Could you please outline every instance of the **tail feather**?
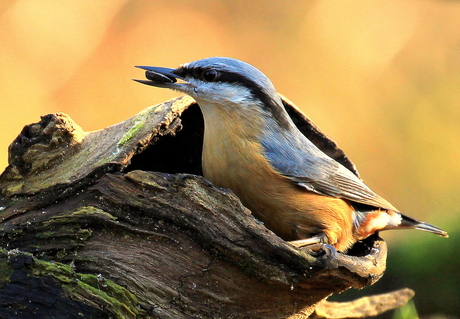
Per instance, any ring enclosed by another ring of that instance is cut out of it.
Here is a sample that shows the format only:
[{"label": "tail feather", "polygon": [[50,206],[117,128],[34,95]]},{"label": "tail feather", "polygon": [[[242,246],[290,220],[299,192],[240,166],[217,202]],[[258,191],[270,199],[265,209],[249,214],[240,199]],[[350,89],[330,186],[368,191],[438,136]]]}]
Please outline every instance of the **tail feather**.
[{"label": "tail feather", "polygon": [[416,229],[433,233],[441,236],[447,238],[449,237],[447,232],[435,226],[412,218],[401,214],[403,218],[402,219],[400,226],[400,228],[407,228]]}]

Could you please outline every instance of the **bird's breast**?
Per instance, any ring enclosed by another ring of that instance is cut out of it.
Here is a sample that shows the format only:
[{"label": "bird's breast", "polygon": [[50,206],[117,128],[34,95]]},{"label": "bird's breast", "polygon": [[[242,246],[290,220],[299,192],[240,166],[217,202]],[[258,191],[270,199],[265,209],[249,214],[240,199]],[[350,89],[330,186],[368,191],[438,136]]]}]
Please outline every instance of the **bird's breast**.
[{"label": "bird's breast", "polygon": [[205,114],[205,133],[203,146],[202,163],[204,176],[217,186],[231,189],[243,202],[247,206],[253,210],[257,207],[280,198],[282,193],[288,189],[292,189],[292,185],[289,180],[274,170],[264,155],[263,148],[259,140],[263,122],[259,120],[249,120],[241,115],[239,119],[233,114],[222,112],[214,112],[210,114]]}]

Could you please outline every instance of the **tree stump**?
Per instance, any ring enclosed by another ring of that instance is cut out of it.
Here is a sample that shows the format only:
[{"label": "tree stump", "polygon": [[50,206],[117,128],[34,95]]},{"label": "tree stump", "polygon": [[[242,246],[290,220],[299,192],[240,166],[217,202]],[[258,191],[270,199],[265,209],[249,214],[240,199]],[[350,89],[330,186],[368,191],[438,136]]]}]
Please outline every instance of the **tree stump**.
[{"label": "tree stump", "polygon": [[[190,98],[184,96],[146,109],[126,121],[99,131],[86,133],[65,114],[60,113],[43,116],[39,123],[27,125],[9,148],[9,165],[0,177],[0,231],[2,248],[0,252],[0,318],[359,318],[375,315],[402,305],[414,295],[409,289],[339,304],[325,301],[326,297],[353,287],[362,288],[376,282],[384,274],[387,249],[384,241],[375,235],[357,244],[346,254],[333,254],[325,247],[319,250],[297,249],[277,236],[252,216],[231,191],[215,187],[201,176],[201,155],[204,124],[198,105]],[[283,97],[286,108],[301,131],[325,152],[357,174],[356,168],[343,152],[288,100]]]}]

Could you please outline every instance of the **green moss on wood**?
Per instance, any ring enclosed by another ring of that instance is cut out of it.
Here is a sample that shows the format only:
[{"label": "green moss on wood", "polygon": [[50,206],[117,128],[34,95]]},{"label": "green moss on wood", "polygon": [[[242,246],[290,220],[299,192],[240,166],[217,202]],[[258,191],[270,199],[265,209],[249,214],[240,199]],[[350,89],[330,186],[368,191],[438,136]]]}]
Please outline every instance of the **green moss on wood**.
[{"label": "green moss on wood", "polygon": [[118,318],[138,318],[142,315],[143,311],[138,308],[138,301],[135,295],[130,292],[125,288],[108,279],[104,279],[101,275],[97,276],[88,274],[77,274],[76,276],[78,280],[76,285],[65,285],[64,288],[68,293],[74,296],[82,295],[83,296],[90,294],[92,296],[91,300],[99,300],[106,304]]},{"label": "green moss on wood", "polygon": [[14,270],[13,271],[12,267],[8,264],[7,259],[8,252],[4,249],[0,249],[0,287],[1,287],[6,283],[8,282],[10,277]]},{"label": "green moss on wood", "polygon": [[52,277],[56,279],[62,283],[72,283],[74,280],[74,272],[71,266],[64,264],[56,262],[51,262],[45,261],[38,259],[34,259],[34,264],[31,270],[31,273],[37,276],[48,276]]},{"label": "green moss on wood", "polygon": [[145,127],[146,121],[147,116],[150,111],[150,108],[147,108],[139,113],[133,122],[129,130],[123,134],[123,135],[120,139],[117,144],[117,147],[121,147],[135,137],[137,134],[139,132]]},{"label": "green moss on wood", "polygon": [[80,218],[93,218],[95,217],[107,220],[116,220],[117,218],[101,209],[91,206],[84,206],[86,207],[81,207],[73,211],[68,212],[57,215],[52,217],[44,223],[48,225],[59,222],[58,223],[62,224],[71,222],[75,222],[75,219]]},{"label": "green moss on wood", "polygon": [[113,317],[118,318],[141,318],[145,317],[144,311],[138,307],[138,302],[137,297],[125,288],[108,279],[104,279],[101,275],[75,273],[73,268],[69,265],[56,262],[49,262],[37,259],[34,259],[35,262],[31,269],[31,273],[36,276],[47,276],[52,277],[59,281],[64,291],[69,298],[86,303],[91,303],[92,305],[110,312]]}]

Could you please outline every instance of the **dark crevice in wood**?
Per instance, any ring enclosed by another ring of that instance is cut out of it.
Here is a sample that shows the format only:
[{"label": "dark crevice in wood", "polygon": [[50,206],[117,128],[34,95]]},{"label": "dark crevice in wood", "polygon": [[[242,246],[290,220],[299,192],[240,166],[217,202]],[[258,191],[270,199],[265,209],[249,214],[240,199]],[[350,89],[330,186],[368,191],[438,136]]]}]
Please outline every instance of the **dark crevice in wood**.
[{"label": "dark crevice in wood", "polygon": [[201,160],[202,145],[204,130],[204,121],[200,110],[197,104],[193,104],[181,114],[181,129],[177,131],[174,135],[166,135],[152,144],[140,153],[133,156],[130,163],[125,170],[126,172],[134,170],[138,170],[153,171],[169,173],[186,173],[198,175],[202,175]]}]

